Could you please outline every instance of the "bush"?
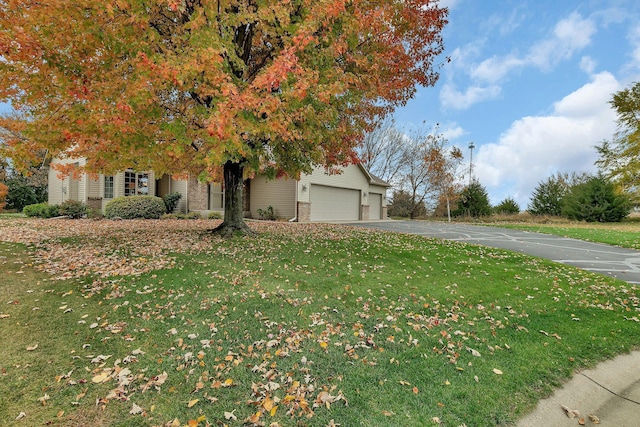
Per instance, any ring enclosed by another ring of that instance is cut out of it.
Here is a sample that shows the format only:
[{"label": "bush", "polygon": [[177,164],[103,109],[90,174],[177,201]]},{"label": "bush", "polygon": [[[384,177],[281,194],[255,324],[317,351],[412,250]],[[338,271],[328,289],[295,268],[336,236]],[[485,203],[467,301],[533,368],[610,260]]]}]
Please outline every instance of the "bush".
[{"label": "bush", "polygon": [[88,208],[86,204],[79,201],[73,200],[67,200],[62,203],[59,207],[59,214],[67,216],[73,219],[81,218],[87,214]]},{"label": "bush", "polygon": [[166,214],[170,214],[174,212],[179,202],[182,197],[182,194],[178,192],[172,192],[163,196],[163,200],[166,207]]},{"label": "bush", "polygon": [[495,214],[504,214],[508,215],[513,214],[517,214],[520,212],[520,208],[516,201],[513,198],[509,197],[493,208]]},{"label": "bush", "polygon": [[26,216],[30,217],[49,218],[59,216],[59,205],[50,205],[47,203],[39,203],[35,204],[28,205],[23,208],[23,212]]},{"label": "bush", "polygon": [[223,219],[223,217],[221,213],[217,212],[210,212],[208,215],[208,219],[212,219],[219,220]]},{"label": "bush", "polygon": [[473,181],[470,186],[466,187],[461,193],[457,208],[452,214],[454,216],[464,216],[476,218],[484,216],[489,216],[491,213],[491,207],[486,189],[477,181]]},{"label": "bush", "polygon": [[158,219],[166,213],[166,206],[162,198],[152,196],[126,196],[116,198],[107,203],[105,207],[105,216],[111,219],[115,218],[128,219]]},{"label": "bush", "polygon": [[259,219],[264,220],[269,220],[273,221],[277,219],[277,217],[272,206],[269,206],[265,209],[267,210],[257,209],[258,216],[259,214]]},{"label": "bush", "polygon": [[601,177],[593,177],[587,182],[574,186],[566,197],[563,212],[569,219],[580,220],[590,222],[619,222],[629,214],[631,209],[631,205],[629,197],[625,195],[616,193],[615,186]]}]

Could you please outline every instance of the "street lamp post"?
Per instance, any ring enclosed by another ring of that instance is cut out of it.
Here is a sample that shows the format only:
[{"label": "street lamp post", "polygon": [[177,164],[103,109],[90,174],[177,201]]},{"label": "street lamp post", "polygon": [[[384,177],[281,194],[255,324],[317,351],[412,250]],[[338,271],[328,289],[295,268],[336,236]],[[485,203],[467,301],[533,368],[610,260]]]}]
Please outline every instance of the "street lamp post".
[{"label": "street lamp post", "polygon": [[469,175],[469,186],[471,186],[472,180],[472,168],[473,164],[472,162],[473,154],[473,150],[475,147],[474,143],[472,142],[470,142],[468,147],[470,150],[470,156]]}]

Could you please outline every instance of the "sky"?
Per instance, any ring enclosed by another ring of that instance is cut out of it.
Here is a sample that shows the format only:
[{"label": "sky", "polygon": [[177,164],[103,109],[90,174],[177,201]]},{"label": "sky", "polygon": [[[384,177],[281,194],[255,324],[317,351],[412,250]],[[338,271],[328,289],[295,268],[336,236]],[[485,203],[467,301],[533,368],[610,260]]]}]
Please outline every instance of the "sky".
[{"label": "sky", "polygon": [[[612,95],[640,80],[640,1],[629,0],[440,0],[440,4],[449,8],[449,23],[443,32],[446,55],[451,61],[442,65],[439,82],[433,87],[418,89],[414,98],[393,114],[397,124],[405,128],[439,125],[440,130],[452,145],[460,147],[464,153],[467,171],[472,159],[473,175],[487,190],[492,206],[511,196],[525,210],[537,185],[556,173],[597,172],[594,162],[599,158],[595,146],[612,137],[617,128],[616,115],[609,105]],[[472,155],[468,146],[471,141],[475,146]]]}]

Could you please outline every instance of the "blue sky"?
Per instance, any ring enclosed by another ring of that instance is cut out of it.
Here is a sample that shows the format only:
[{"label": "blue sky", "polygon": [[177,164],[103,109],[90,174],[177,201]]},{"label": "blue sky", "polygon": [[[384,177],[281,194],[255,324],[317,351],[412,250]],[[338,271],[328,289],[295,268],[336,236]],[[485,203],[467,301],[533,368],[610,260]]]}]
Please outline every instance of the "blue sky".
[{"label": "blue sky", "polygon": [[420,127],[424,121],[428,127],[438,123],[451,144],[461,147],[469,165],[469,142],[473,141],[476,147],[473,152],[473,174],[487,190],[492,205],[512,196],[525,210],[536,185],[557,172],[597,172],[594,163],[598,157],[594,146],[611,137],[616,129],[616,116],[608,104],[612,94],[640,80],[640,2],[633,0],[440,0],[441,4],[449,7],[449,23],[443,33],[447,55],[452,60],[441,69],[441,77],[435,87],[419,88],[414,99],[395,113],[396,122],[403,127]]}]

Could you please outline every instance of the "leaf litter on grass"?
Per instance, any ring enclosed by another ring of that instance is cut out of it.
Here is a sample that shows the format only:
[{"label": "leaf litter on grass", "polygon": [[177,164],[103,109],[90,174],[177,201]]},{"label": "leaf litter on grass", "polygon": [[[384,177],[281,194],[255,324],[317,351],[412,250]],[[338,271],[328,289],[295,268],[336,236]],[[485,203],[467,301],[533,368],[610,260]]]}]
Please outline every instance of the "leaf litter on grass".
[{"label": "leaf litter on grass", "polygon": [[[506,262],[513,256],[504,252],[367,231],[325,225],[254,224],[265,237],[228,243],[206,233],[213,225],[208,221],[24,221],[3,224],[3,238],[33,245],[35,265],[57,278],[88,277],[83,292],[85,299],[96,298],[106,311],[94,319],[79,319],[96,344],[116,339],[144,344],[142,348],[106,355],[92,353],[91,345],[75,351],[85,360],[63,378],[68,386],[80,386],[73,403],[79,403],[89,387],[103,387],[96,404],[103,409],[113,401],[129,402],[129,415],[172,423],[179,418],[170,409],[152,408],[160,398],[186,389],[178,416],[195,424],[221,421],[263,426],[285,420],[317,418],[335,423],[336,411],[360,400],[348,371],[362,368],[375,377],[394,376],[394,367],[416,365],[428,360],[453,367],[445,378],[436,382],[446,387],[494,381],[489,375],[513,378],[514,373],[495,368],[495,358],[506,352],[519,351],[517,335],[529,334],[529,305],[536,311],[535,300],[549,296],[560,307],[570,301],[576,309],[625,310],[631,320],[638,315],[637,288],[615,286],[607,282],[572,276],[570,269],[558,268],[548,289],[526,288],[520,282],[543,271],[536,260],[526,260],[521,273],[513,274],[507,303],[481,300],[460,283],[475,277],[491,277],[482,264]],[[434,385],[419,378],[401,378],[396,383],[404,388],[407,396],[375,409],[382,418],[398,415],[400,402],[410,405],[432,397]],[[464,416],[448,413],[448,405],[439,401],[431,406],[429,419],[464,421]],[[163,268],[178,272],[187,258],[197,268],[184,277],[193,283],[175,283],[179,275],[152,273]],[[463,255],[452,268],[438,247],[454,248]],[[149,344],[146,334],[161,326],[163,338]],[[402,258],[401,254],[428,251],[418,263]],[[434,296],[424,284],[433,274],[446,282],[435,283]],[[364,290],[357,287],[363,282],[374,287]],[[384,252],[400,254],[391,260]],[[437,268],[445,269],[439,274],[431,273]],[[147,273],[143,280],[131,278]]]}]

